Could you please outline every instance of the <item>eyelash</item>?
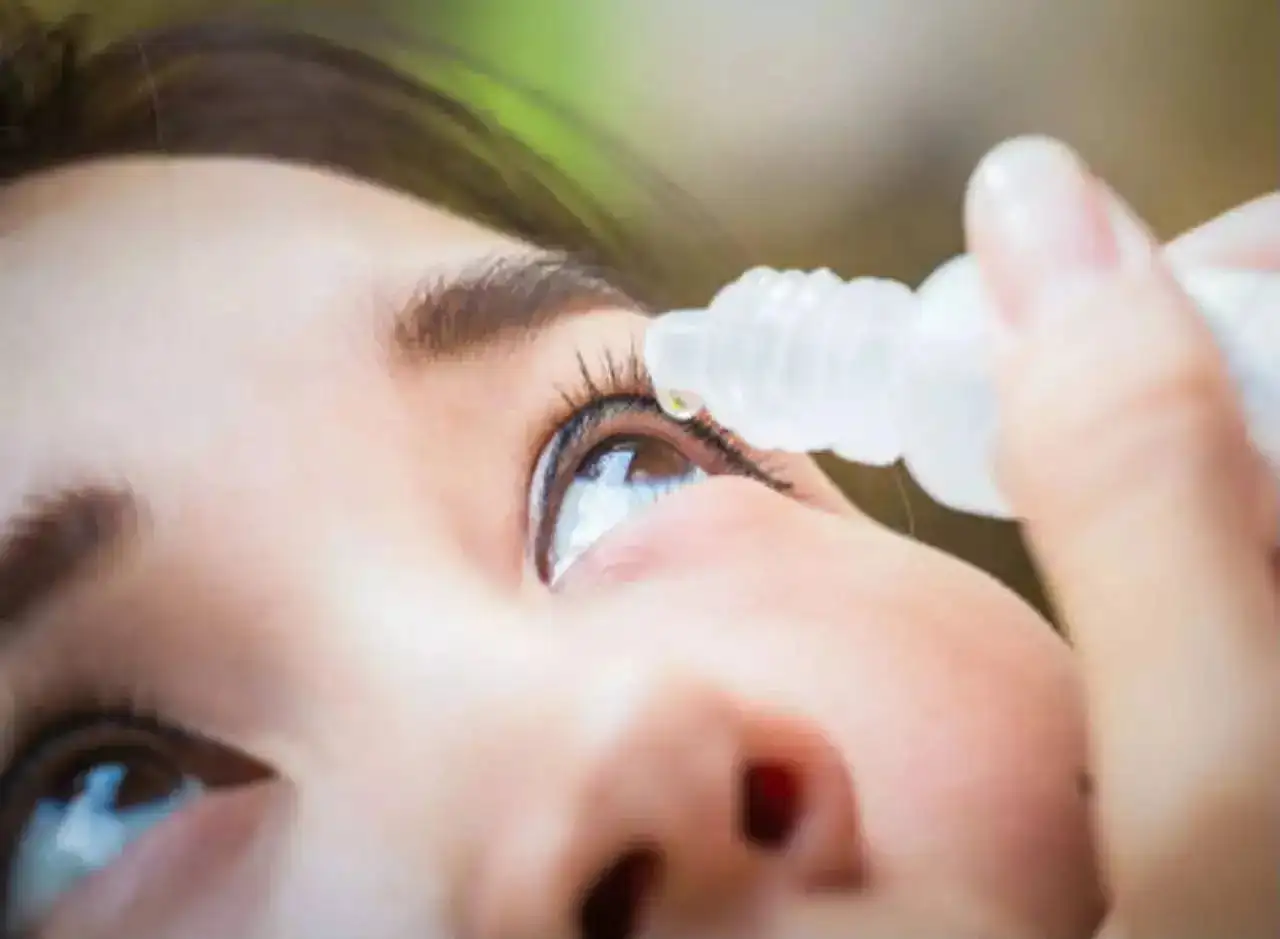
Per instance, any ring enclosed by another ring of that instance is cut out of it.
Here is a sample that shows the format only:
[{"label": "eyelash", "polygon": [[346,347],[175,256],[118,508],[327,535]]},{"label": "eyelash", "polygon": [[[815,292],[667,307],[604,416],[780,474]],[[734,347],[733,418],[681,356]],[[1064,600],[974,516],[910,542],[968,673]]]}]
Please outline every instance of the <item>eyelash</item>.
[{"label": "eyelash", "polygon": [[41,685],[39,699],[28,700],[31,689],[19,689],[13,704],[13,718],[0,744],[0,805],[4,804],[4,796],[21,783],[25,765],[42,757],[66,735],[78,729],[100,723],[107,725],[118,723],[151,728],[168,736],[200,736],[197,732],[165,717],[149,698],[138,690],[103,683],[100,677],[82,680],[62,674]]},{"label": "eyelash", "polygon": [[795,486],[785,478],[785,469],[769,454],[754,454],[732,433],[703,413],[685,421],[678,421],[666,415],[657,402],[654,386],[638,349],[633,343],[621,358],[607,349],[593,368],[581,352],[577,356],[579,374],[575,386],[560,389],[566,416],[556,424],[558,428],[549,443],[550,451],[543,478],[535,480],[540,492],[548,492],[557,477],[569,469],[566,455],[577,454],[584,441],[593,438],[602,427],[628,413],[641,413],[659,417],[676,433],[717,452],[733,472],[755,480],[781,493],[790,493]]},{"label": "eyelash", "polygon": [[[537,461],[531,472],[529,553],[545,581],[544,562],[555,527],[547,522],[568,489],[578,465],[596,448],[614,437],[633,436],[661,438],[695,464],[699,463],[687,451],[699,447],[720,464],[720,472],[748,478],[786,495],[795,489],[788,479],[777,455],[752,453],[731,433],[703,414],[686,421],[677,421],[665,413],[656,400],[653,384],[634,344],[622,357],[605,351],[594,365],[578,354],[579,373],[575,385],[560,389],[564,409],[553,423],[555,430],[536,450]],[[629,417],[633,425],[643,418],[649,429],[638,431],[623,424]]]}]

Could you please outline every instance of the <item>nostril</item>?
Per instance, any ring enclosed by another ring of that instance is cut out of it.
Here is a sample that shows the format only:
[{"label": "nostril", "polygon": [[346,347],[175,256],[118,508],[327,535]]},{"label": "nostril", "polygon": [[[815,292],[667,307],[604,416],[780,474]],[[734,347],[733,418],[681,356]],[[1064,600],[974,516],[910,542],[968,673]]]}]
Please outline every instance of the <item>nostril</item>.
[{"label": "nostril", "polygon": [[777,851],[787,847],[799,826],[804,809],[804,793],[800,774],[792,765],[779,762],[752,762],[747,764],[742,777],[742,829],[748,841],[766,850]]},{"label": "nostril", "polygon": [[636,848],[625,853],[604,871],[589,888],[579,910],[579,939],[633,939],[638,934],[642,915],[655,890],[662,873],[662,859],[656,851],[645,848]]}]

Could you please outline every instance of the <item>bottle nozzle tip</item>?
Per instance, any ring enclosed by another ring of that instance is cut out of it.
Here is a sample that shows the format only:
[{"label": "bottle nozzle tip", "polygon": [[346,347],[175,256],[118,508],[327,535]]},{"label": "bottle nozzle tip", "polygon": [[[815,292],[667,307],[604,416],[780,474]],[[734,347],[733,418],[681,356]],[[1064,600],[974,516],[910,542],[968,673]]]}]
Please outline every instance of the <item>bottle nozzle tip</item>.
[{"label": "bottle nozzle tip", "polygon": [[697,404],[692,413],[701,409],[701,401],[698,396],[705,342],[704,329],[706,316],[703,310],[675,310],[657,317],[646,329],[643,352],[645,366],[655,386],[666,390],[664,408],[675,417]]},{"label": "bottle nozzle tip", "polygon": [[704,409],[704,404],[699,397],[691,392],[669,389],[657,388],[655,395],[657,400],[663,411],[669,416],[682,422],[689,421]]}]

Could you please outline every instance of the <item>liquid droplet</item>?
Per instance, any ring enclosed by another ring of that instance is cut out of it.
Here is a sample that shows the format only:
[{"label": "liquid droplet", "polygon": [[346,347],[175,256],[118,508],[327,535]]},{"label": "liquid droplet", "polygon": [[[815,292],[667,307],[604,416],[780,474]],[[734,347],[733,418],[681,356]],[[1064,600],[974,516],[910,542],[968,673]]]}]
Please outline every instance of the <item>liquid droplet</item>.
[{"label": "liquid droplet", "polygon": [[684,422],[691,420],[704,409],[703,401],[696,395],[692,393],[670,389],[658,389],[655,396],[660,406],[665,413],[674,419]]}]

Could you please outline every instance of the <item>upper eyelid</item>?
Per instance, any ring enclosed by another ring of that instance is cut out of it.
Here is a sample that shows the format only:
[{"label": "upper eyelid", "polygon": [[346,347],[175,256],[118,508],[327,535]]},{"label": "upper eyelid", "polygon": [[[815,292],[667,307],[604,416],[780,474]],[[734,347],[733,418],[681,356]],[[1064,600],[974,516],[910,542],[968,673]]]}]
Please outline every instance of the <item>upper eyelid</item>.
[{"label": "upper eyelid", "polygon": [[783,474],[772,473],[763,466],[764,456],[711,419],[701,416],[691,421],[678,421],[665,415],[655,401],[656,390],[646,367],[639,338],[633,334],[620,352],[615,344],[594,353],[594,364],[580,347],[574,355],[577,368],[576,385],[559,387],[561,408],[535,449],[535,466],[529,476],[530,484],[538,484],[535,467],[542,462],[547,451],[584,408],[597,404],[603,399],[630,396],[648,401],[652,406],[652,413],[663,418],[674,428],[683,427],[685,436],[715,447],[754,477],[779,491],[791,491],[793,487]]}]

